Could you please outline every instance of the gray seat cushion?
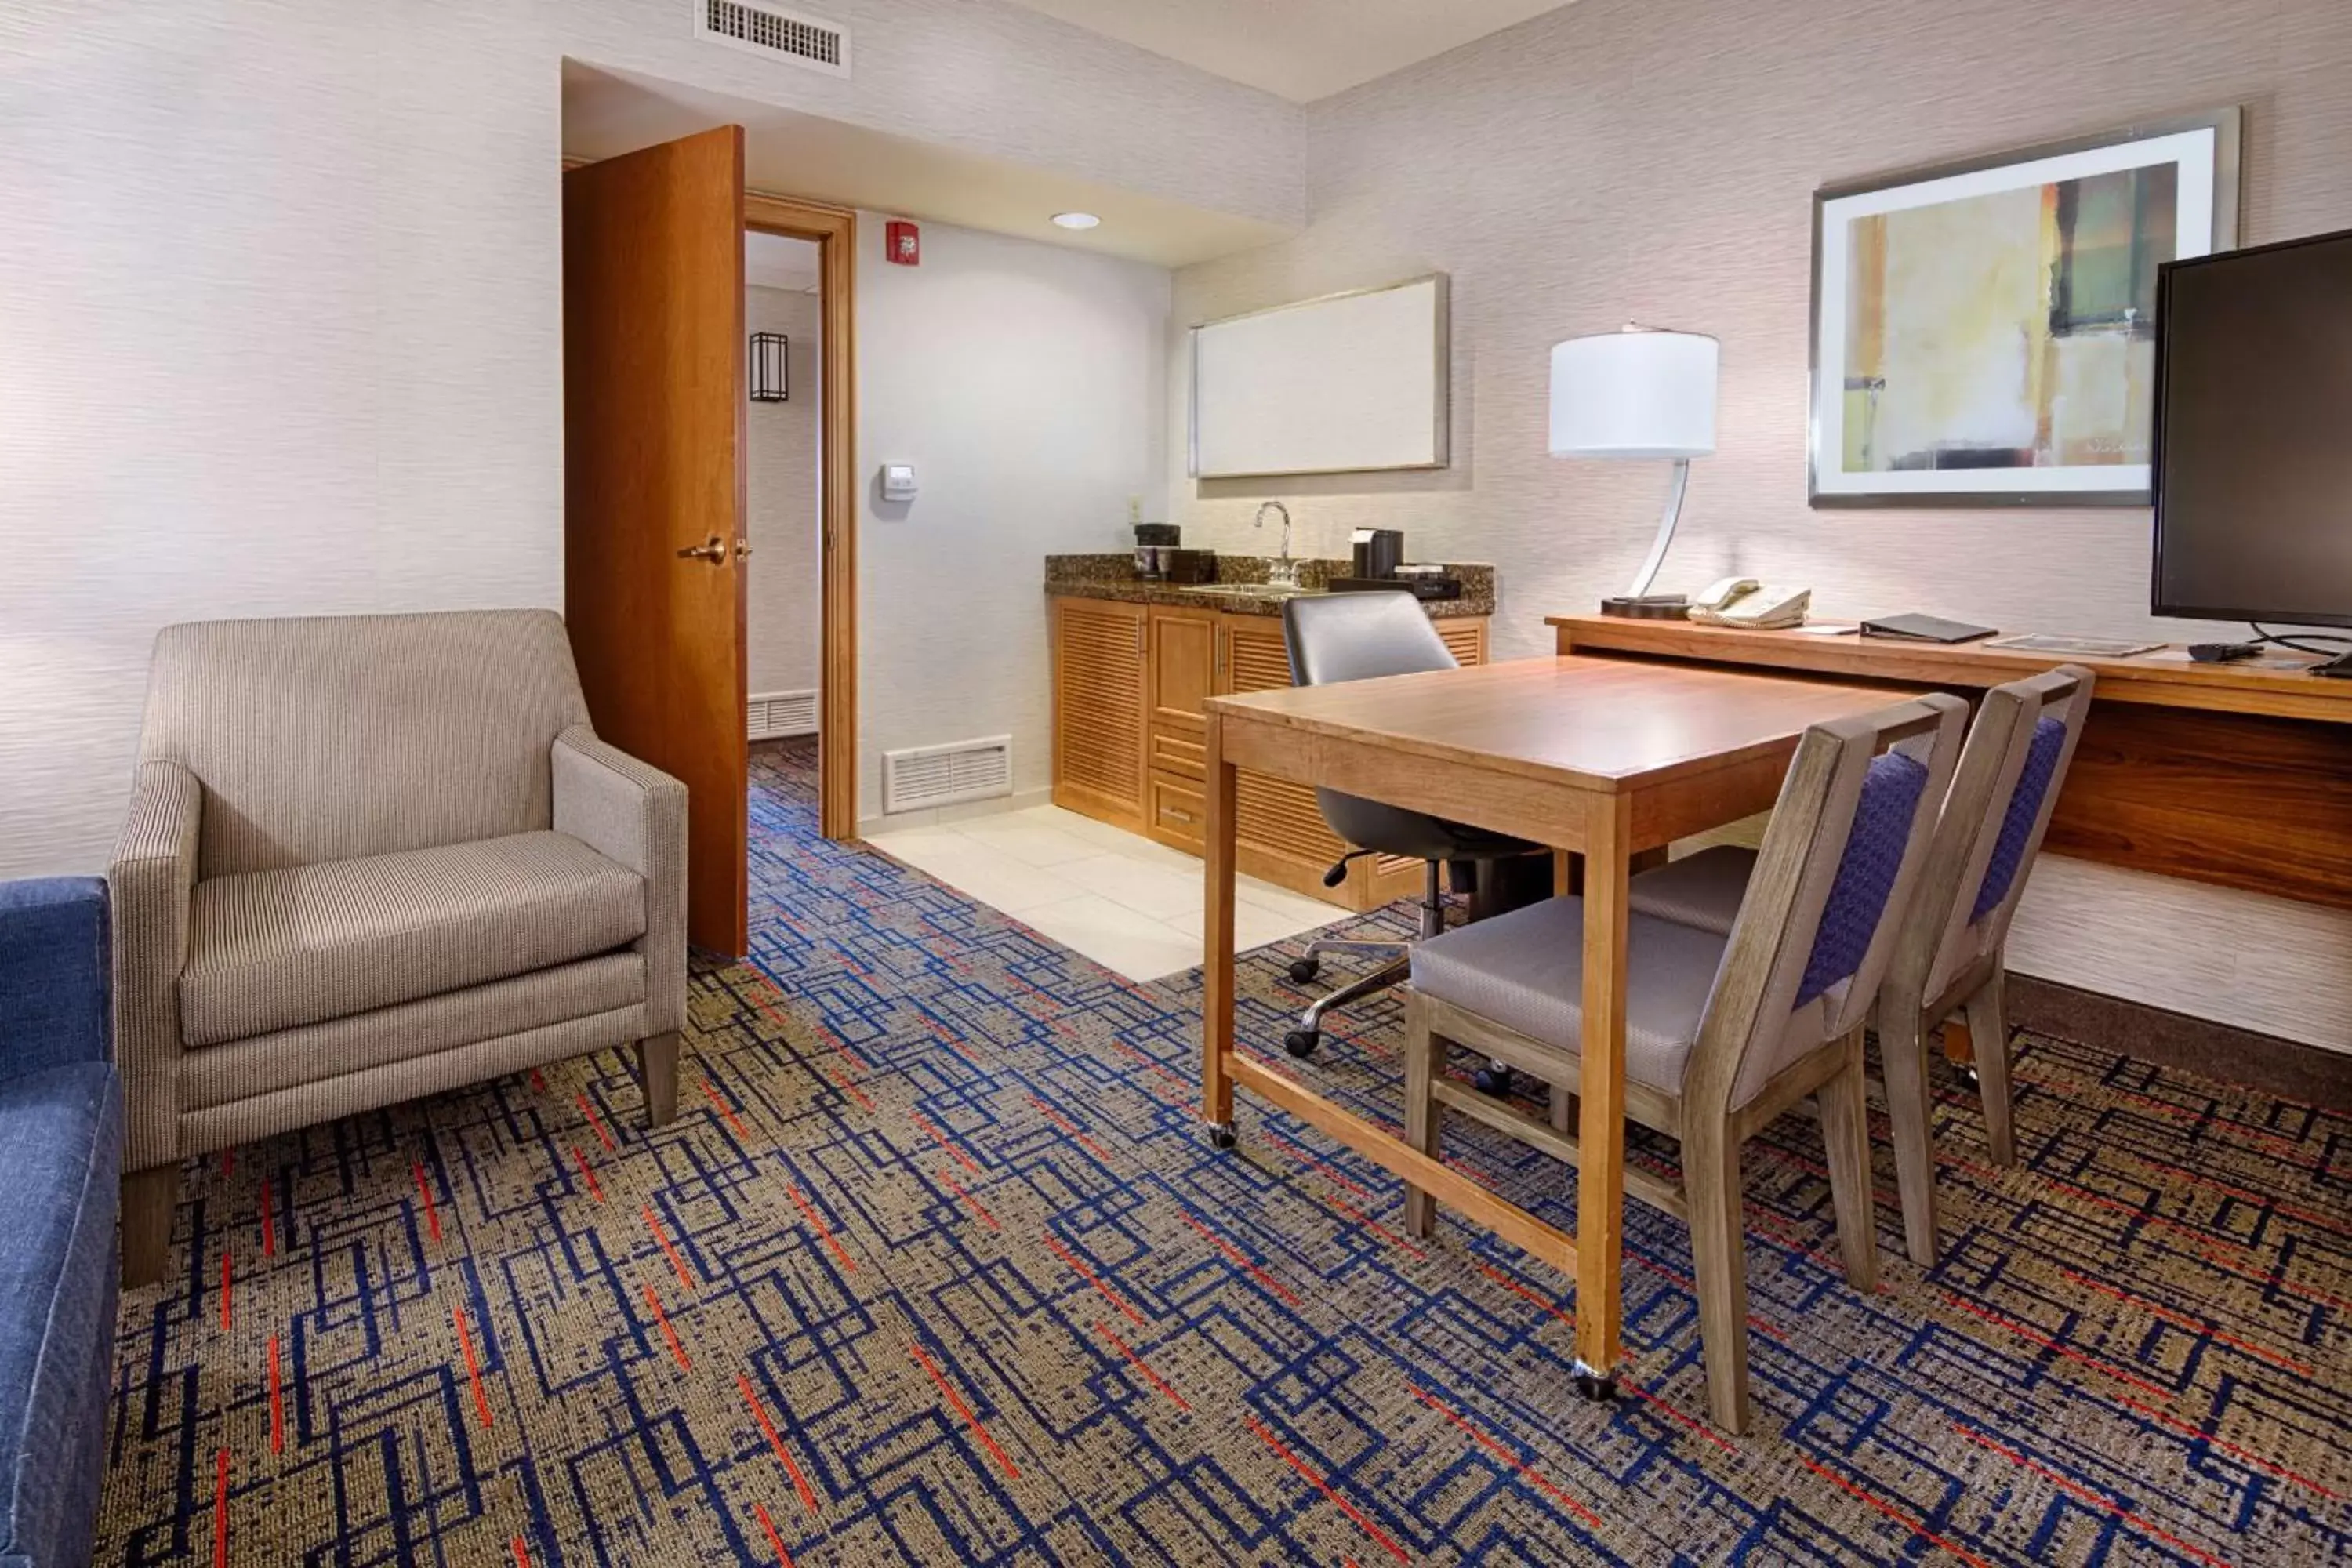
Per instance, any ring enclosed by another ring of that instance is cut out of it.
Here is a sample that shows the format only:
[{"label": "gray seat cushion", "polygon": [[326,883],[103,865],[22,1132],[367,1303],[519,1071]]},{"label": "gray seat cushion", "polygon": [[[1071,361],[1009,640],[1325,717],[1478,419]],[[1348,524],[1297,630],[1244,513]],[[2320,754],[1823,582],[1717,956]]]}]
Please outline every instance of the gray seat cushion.
[{"label": "gray seat cushion", "polygon": [[[1578,897],[1561,897],[1468,925],[1418,944],[1411,950],[1413,989],[1569,1053],[1580,1053],[1583,903]],[[1667,1092],[1677,1093],[1727,944],[1722,935],[1636,913],[1628,930],[1627,1078]]]},{"label": "gray seat cushion", "polygon": [[211,1045],[350,1016],[529,973],[616,948],[644,933],[644,883],[636,874],[563,833],[534,832],[491,839],[217,879],[198,884],[192,902],[190,958],[177,984],[184,1040],[190,1046]]},{"label": "gray seat cushion", "polygon": [[1736,921],[1756,863],[1756,851],[1738,846],[1716,846],[1633,878],[1630,888],[1633,910],[1727,937]]}]

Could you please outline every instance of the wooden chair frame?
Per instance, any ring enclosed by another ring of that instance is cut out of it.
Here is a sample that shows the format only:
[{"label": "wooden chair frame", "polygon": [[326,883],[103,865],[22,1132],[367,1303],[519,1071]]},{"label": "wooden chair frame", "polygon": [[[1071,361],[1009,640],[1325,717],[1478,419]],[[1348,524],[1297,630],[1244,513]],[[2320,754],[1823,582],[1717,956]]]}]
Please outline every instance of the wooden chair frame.
[{"label": "wooden chair frame", "polygon": [[[1939,1253],[1927,1052],[1934,1031],[1957,1012],[1969,1026],[1991,1159],[2000,1166],[2015,1164],[2004,975],[2006,933],[2053,812],[2089,709],[2095,677],[2081,666],[2064,666],[2047,673],[1990,689],[1984,694],[1935,832],[1918,893],[1907,914],[1874,1009],[1908,1252],[1916,1265],[1932,1267]],[[2000,904],[1973,924],[1969,920],[2039,721],[2060,717],[2067,735],[2016,873]]]}]

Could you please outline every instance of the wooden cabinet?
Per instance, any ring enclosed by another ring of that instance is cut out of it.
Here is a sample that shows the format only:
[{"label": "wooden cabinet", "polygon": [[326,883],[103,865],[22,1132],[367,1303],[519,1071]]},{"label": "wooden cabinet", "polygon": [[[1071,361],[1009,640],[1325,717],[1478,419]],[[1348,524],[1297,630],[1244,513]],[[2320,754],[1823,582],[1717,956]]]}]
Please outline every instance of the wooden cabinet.
[{"label": "wooden cabinet", "polygon": [[[1074,598],[1053,600],[1055,670],[1055,799],[1058,805],[1198,855],[1205,845],[1205,700],[1213,696],[1286,688],[1291,682],[1282,623],[1276,616]],[[1339,889],[1326,889],[1320,879],[1347,847],[1324,824],[1312,787],[1243,772],[1236,782],[1238,859],[1243,872],[1358,910],[1419,892],[1420,864],[1392,858],[1355,862]],[[1484,616],[1437,621],[1441,635],[1462,664],[1486,662],[1487,622]]]},{"label": "wooden cabinet", "polygon": [[1204,777],[1205,700],[1217,690],[1224,631],[1219,613],[1151,606],[1148,621],[1149,766],[1154,771],[1172,773],[1198,782]]},{"label": "wooden cabinet", "polygon": [[1134,831],[1145,828],[1148,800],[1147,606],[1113,601],[1063,597],[1051,600],[1054,709],[1054,801],[1064,807]]}]

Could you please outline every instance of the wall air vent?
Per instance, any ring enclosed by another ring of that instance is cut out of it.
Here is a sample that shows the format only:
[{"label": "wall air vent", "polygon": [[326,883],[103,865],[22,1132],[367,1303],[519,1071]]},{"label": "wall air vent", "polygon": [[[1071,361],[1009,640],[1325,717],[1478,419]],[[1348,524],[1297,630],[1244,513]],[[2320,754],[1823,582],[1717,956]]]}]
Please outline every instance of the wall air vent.
[{"label": "wall air vent", "polygon": [[890,752],[884,753],[884,812],[889,815],[1012,794],[1011,742],[1008,735]]},{"label": "wall air vent", "polygon": [[756,741],[815,733],[819,730],[817,694],[814,690],[751,695],[748,705],[749,739]]},{"label": "wall air vent", "polygon": [[850,36],[844,26],[754,0],[694,0],[696,36],[843,78],[850,76]]}]

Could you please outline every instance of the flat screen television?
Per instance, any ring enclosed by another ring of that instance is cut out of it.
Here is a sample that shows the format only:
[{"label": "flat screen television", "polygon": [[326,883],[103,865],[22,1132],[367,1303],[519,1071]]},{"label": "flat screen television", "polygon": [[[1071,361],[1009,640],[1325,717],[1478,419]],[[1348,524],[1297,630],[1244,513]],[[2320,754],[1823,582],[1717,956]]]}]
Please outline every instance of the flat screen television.
[{"label": "flat screen television", "polygon": [[2158,615],[2312,626],[2352,626],[2352,230],[2168,263],[2159,272],[2152,486],[2156,517],[2152,611]]}]

